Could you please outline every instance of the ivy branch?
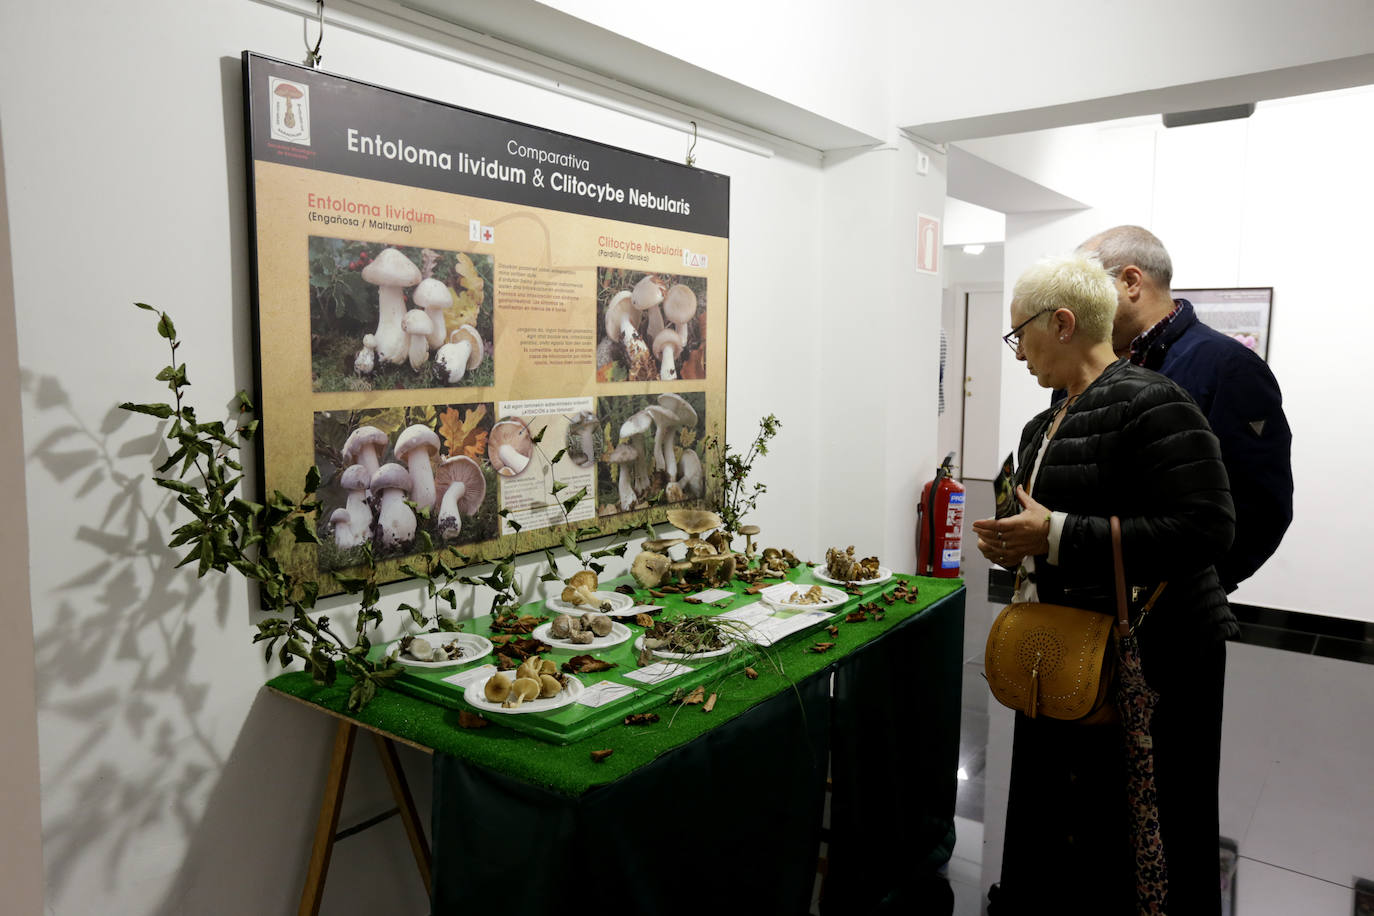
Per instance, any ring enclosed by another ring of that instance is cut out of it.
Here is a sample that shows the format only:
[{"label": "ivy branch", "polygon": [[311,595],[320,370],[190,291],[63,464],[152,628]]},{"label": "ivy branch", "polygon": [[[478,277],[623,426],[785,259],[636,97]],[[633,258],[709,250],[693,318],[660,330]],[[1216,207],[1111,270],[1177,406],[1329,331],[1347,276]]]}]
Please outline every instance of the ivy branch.
[{"label": "ivy branch", "polygon": [[369,626],[375,631],[383,617],[376,605],[380,597],[370,545],[366,550],[367,576],[335,577],[346,593],[359,595],[359,607],[351,642],[324,616],[310,617],[318,596],[318,583],[284,570],[273,554],[292,543],[320,543],[311,521],[320,504],[312,499],[320,483],[319,470],[312,466],[306,475],[303,499],[298,502],[275,490],[262,505],[235,495],[243,476],[241,450],[260,430],[252,401],[244,391],[237,392],[232,431],[221,421],[202,423],[183,396],[189,383],[185,363],[177,363],[181,343],[170,315],[146,304],[135,303],[137,308],[157,314],[157,333],[169,342],[171,362],[155,375],[173,393],[173,403],[121,403],[120,408],[171,422],[165,437],[172,443],[169,458],[154,470],[154,483],[176,494],[176,502],[193,517],[172,532],[168,548],[186,550],[177,567],[197,563],[197,577],[233,568],[259,585],[262,601],[273,616],[258,623],[253,643],[266,642],[265,660],[275,653],[284,669],[299,657],[319,685],[333,685],[341,667],[354,681],[347,700],[350,711],[362,709],[400,669],[388,659],[369,661]]}]

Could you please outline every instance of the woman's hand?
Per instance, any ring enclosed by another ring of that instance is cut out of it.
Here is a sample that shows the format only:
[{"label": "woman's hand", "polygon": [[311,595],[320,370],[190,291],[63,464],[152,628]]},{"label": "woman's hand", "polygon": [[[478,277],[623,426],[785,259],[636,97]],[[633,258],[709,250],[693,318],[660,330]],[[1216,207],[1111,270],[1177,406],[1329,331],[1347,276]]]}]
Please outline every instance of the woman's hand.
[{"label": "woman's hand", "polygon": [[1007,568],[1016,568],[1025,557],[1046,554],[1049,548],[1048,536],[1050,511],[1030,497],[1023,487],[1017,486],[1016,496],[1023,508],[1017,515],[1002,519],[987,519],[974,521],[973,528],[978,537],[978,548],[984,557]]}]

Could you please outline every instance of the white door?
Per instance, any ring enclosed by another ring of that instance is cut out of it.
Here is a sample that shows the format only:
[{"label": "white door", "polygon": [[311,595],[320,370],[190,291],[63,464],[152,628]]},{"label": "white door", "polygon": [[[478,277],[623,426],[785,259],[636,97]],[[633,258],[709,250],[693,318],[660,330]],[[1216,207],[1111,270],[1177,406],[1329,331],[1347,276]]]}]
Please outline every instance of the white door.
[{"label": "white door", "polygon": [[999,348],[1004,346],[1000,338],[1007,330],[1004,326],[1006,318],[1001,289],[965,292],[963,418],[962,453],[958,462],[963,479],[993,480],[999,470],[1004,456],[998,456],[1000,383],[1002,359]]}]

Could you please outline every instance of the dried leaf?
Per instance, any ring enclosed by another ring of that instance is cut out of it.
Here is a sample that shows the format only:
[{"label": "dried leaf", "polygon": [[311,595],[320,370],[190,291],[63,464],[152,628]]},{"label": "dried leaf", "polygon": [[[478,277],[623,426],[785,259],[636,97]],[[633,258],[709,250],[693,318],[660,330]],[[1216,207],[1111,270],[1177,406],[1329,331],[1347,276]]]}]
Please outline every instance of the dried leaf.
[{"label": "dried leaf", "polygon": [[461,411],[456,408],[447,408],[441,413],[439,433],[444,442],[446,453],[451,456],[465,455],[480,461],[486,452],[487,430],[480,428],[481,422],[486,418],[487,408],[486,404],[480,404],[469,410]]},{"label": "dried leaf", "polygon": [[643,725],[656,723],[660,720],[658,715],[654,713],[639,713],[627,716],[623,721],[623,724],[631,726]]},{"label": "dried leaf", "polygon": [[838,625],[832,625],[826,628],[831,636],[838,636]]},{"label": "dried leaf", "polygon": [[587,655],[577,655],[564,662],[561,666],[563,670],[570,673],[594,673],[608,670],[618,667],[617,663],[610,662]]},{"label": "dried leaf", "polygon": [[752,667],[746,667],[744,670],[746,677],[751,680],[757,679],[759,675],[757,671]]},{"label": "dried leaf", "polygon": [[698,705],[704,702],[705,698],[705,693],[704,686],[699,685],[681,699],[682,705]]},{"label": "dried leaf", "polygon": [[835,642],[819,642],[808,648],[808,651],[816,653],[823,653],[828,651],[835,646]]},{"label": "dried leaf", "polygon": [[636,625],[646,628],[651,628],[654,623],[653,619],[648,613],[638,613],[635,617],[635,621]]},{"label": "dried leaf", "polygon": [[459,716],[458,723],[461,728],[470,729],[475,729],[484,728],[491,724],[488,720],[476,713],[471,712],[467,710],[459,710]]},{"label": "dried leaf", "polygon": [[717,693],[712,693],[706,701],[702,708],[702,713],[708,713],[712,711],[717,701]]},{"label": "dried leaf", "polygon": [[861,609],[857,609],[851,612],[844,617],[844,622],[849,623],[863,622],[867,620],[867,614]]},{"label": "dried leaf", "polygon": [[590,752],[590,757],[593,762],[601,763],[614,753],[614,749],[605,749],[601,750],[595,750]]}]

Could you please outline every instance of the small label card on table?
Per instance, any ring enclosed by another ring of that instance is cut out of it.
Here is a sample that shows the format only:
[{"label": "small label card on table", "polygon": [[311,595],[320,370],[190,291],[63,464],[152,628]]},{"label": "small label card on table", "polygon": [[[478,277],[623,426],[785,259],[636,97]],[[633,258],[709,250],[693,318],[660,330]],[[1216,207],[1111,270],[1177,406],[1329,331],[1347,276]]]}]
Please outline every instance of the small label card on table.
[{"label": "small label card on table", "polygon": [[655,663],[625,674],[627,678],[641,681],[647,684],[656,684],[673,677],[693,671],[694,669],[688,666],[676,663],[662,662]]},{"label": "small label card on table", "polygon": [[603,681],[587,687],[577,701],[581,705],[591,707],[598,707],[637,692],[637,689],[632,686]]},{"label": "small label card on table", "polygon": [[444,682],[466,689],[484,684],[497,670],[495,665],[487,664],[472,669],[466,670],[450,676],[443,678]]},{"label": "small label card on table", "polygon": [[630,610],[634,613],[639,613],[654,614],[663,611],[664,607],[660,605],[653,605],[636,605]]},{"label": "small label card on table", "polygon": [[686,597],[705,603],[712,603],[725,598],[735,598],[737,593],[724,589],[713,588],[715,589],[708,589]]}]

